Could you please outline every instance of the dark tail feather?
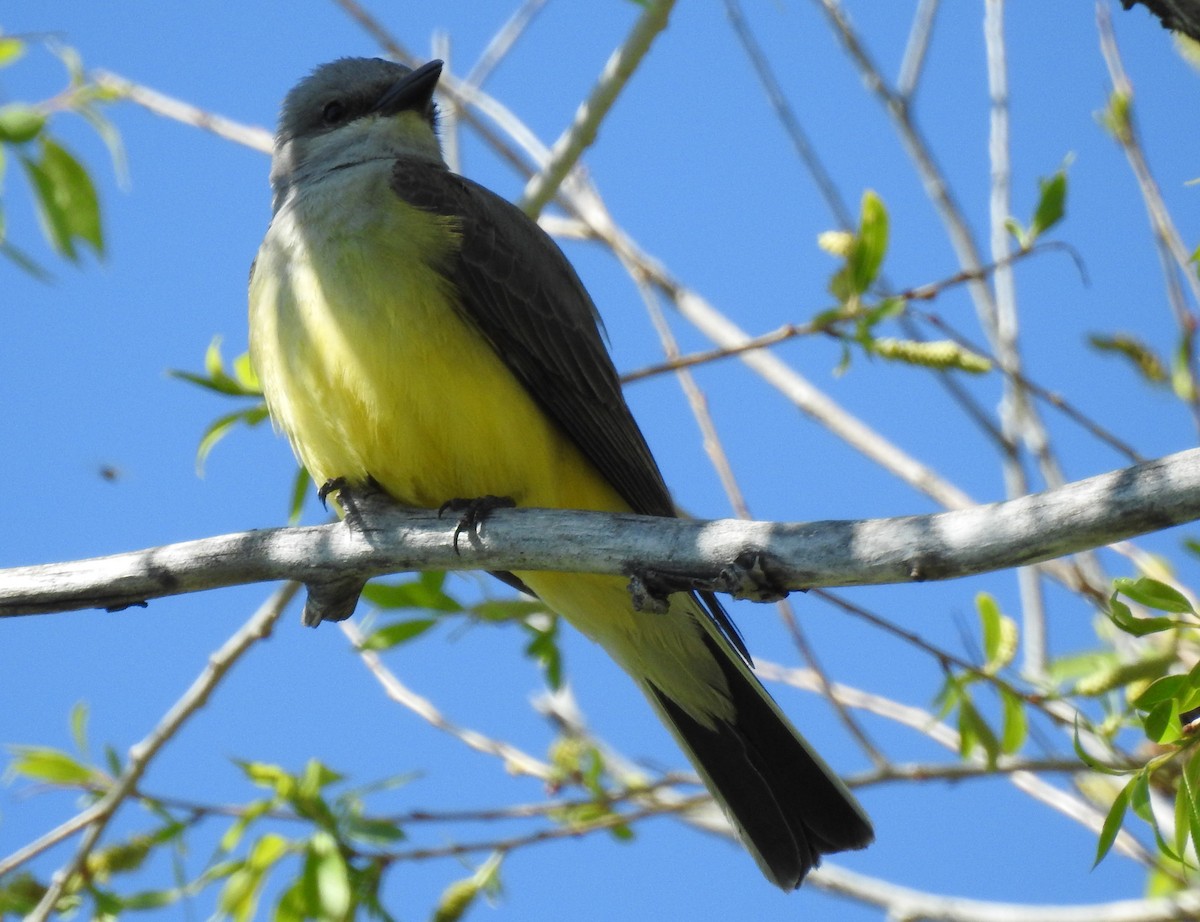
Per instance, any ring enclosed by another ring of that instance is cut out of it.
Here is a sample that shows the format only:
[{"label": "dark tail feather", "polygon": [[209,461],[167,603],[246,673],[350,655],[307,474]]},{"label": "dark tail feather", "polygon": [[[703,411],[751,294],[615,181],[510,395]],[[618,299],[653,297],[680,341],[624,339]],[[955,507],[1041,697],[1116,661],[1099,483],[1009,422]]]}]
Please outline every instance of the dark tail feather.
[{"label": "dark tail feather", "polygon": [[729,687],[735,714],[733,722],[717,720],[712,728],[704,726],[652,684],[646,683],[651,696],[708,786],[729,816],[765,875],[784,890],[796,889],[809,871],[818,864],[822,854],[862,848],[875,838],[868,818],[848,790],[783,717],[760,684],[738,666],[720,643],[710,636],[705,639]]}]

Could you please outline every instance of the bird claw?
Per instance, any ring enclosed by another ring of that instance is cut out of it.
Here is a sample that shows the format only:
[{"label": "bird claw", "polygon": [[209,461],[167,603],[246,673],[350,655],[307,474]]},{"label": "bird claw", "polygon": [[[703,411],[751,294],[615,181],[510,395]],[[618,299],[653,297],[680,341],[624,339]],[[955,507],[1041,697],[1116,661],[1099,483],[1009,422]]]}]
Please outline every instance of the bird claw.
[{"label": "bird claw", "polygon": [[732,563],[724,567],[707,588],[716,591],[726,593],[738,599],[745,599],[757,602],[772,602],[779,601],[787,597],[790,590],[781,585],[775,577],[769,572],[767,559],[760,553],[742,555]]},{"label": "bird claw", "polygon": [[323,507],[327,509],[327,499],[331,493],[337,493],[339,494],[348,487],[348,482],[346,478],[341,477],[327,479],[318,489],[318,497]]},{"label": "bird claw", "polygon": [[335,492],[338,505],[342,511],[344,521],[352,527],[360,531],[368,530],[366,526],[367,518],[373,506],[381,503],[385,505],[395,505],[380,484],[369,475],[363,483],[351,483],[345,476],[328,479],[318,490],[318,497],[326,508],[329,495]]},{"label": "bird claw", "polygon": [[769,573],[764,555],[756,554],[743,556],[733,563],[722,568],[715,577],[702,577],[680,572],[643,569],[632,572],[628,586],[635,609],[660,613],[667,612],[669,595],[681,592],[717,592],[756,602],[770,602],[782,600],[790,592]]},{"label": "bird claw", "polygon": [[466,531],[471,538],[478,537],[480,524],[496,509],[515,507],[516,503],[511,497],[503,497],[491,495],[486,495],[470,499],[458,498],[447,500],[438,509],[439,518],[448,511],[459,513],[459,518],[453,533],[453,546],[456,554],[460,553],[459,538]]}]

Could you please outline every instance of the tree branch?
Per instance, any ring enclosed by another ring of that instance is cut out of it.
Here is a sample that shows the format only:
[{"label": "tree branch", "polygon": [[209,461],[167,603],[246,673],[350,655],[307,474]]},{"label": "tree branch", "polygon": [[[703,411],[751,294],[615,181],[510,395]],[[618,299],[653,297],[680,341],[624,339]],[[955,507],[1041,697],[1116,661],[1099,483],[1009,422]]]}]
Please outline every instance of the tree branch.
[{"label": "tree branch", "polygon": [[1186,891],[1167,897],[1084,905],[1044,905],[991,902],[926,893],[854,872],[835,864],[825,864],[808,877],[809,885],[885,908],[889,919],[936,922],[1158,922],[1162,920],[1194,920],[1200,912],[1200,892]]},{"label": "tree branch", "polygon": [[118,610],[167,595],[270,580],[296,579],[319,591],[394,572],[428,569],[539,570],[620,574],[672,591],[690,584],[748,598],[776,598],[779,592],[821,587],[895,583],[947,579],[1040,562],[1200,518],[1200,449],[1193,449],[1010,501],[939,514],[870,520],[782,523],[727,520],[699,521],[564,510],[500,509],[490,515],[478,533],[453,541],[454,524],[431,510],[404,510],[363,501],[353,524],[271,529],[220,536],[99,558],[0,570],[0,617],[94,608]]}]

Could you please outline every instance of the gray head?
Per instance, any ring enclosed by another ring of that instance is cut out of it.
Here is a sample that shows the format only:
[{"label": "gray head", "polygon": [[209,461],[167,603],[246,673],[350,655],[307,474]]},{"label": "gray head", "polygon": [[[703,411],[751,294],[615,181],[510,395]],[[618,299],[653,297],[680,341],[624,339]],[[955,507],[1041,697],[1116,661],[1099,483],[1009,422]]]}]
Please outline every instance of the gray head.
[{"label": "gray head", "polygon": [[343,58],[321,66],[290,91],[284,101],[276,134],[271,174],[277,209],[291,187],[326,174],[333,170],[372,160],[411,156],[441,161],[435,131],[436,109],[432,99],[442,68],[442,61],[432,61],[415,70],[403,65],[377,58]]}]

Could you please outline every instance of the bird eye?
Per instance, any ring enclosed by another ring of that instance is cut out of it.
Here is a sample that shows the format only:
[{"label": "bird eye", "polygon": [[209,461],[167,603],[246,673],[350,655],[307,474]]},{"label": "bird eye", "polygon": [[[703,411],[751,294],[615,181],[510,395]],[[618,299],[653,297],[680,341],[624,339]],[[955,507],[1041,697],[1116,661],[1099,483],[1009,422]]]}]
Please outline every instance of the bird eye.
[{"label": "bird eye", "polygon": [[345,117],[347,110],[345,105],[339,100],[335,100],[326,104],[322,114],[324,122],[329,125],[333,125],[342,121]]}]

